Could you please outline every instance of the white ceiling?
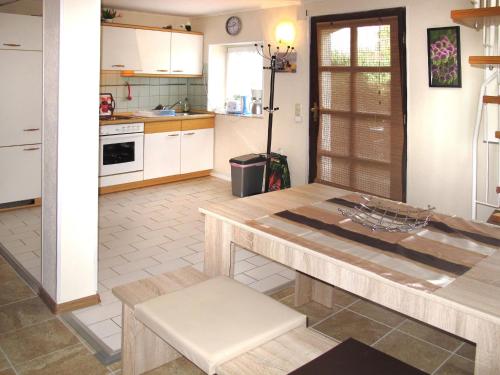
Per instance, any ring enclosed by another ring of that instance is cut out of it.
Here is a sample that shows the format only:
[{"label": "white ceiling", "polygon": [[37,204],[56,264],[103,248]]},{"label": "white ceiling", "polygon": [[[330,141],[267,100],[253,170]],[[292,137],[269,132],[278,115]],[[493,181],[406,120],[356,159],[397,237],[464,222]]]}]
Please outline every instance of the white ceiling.
[{"label": "white ceiling", "polygon": [[180,0],[176,1],[168,0],[102,0],[103,6],[129,10],[158,13],[183,16],[199,16],[221,14],[240,11],[296,5],[300,4],[301,0]]}]

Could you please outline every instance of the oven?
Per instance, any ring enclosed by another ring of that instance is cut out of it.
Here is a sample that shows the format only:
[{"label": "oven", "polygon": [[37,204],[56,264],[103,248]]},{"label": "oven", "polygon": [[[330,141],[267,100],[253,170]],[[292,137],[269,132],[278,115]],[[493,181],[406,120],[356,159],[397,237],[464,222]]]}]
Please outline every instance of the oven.
[{"label": "oven", "polygon": [[143,171],[144,123],[105,125],[100,127],[100,161],[99,176],[102,177],[126,174],[137,175],[137,172]]}]

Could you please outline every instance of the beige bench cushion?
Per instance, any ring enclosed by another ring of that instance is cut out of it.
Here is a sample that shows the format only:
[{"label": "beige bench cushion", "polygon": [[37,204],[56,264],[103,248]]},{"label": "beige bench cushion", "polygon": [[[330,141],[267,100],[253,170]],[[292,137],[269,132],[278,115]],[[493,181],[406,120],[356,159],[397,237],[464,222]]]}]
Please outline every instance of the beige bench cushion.
[{"label": "beige bench cushion", "polygon": [[181,290],[161,296],[137,305],[135,311],[136,317],[154,332],[208,374],[214,374],[216,366],[281,335],[297,327],[306,326],[306,316],[294,311],[269,297],[226,277],[216,277]]}]

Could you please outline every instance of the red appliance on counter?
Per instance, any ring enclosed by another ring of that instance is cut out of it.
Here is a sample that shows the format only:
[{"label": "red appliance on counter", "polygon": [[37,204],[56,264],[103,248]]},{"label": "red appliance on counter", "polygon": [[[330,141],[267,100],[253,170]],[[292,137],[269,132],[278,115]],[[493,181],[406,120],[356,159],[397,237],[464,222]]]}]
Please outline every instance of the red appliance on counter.
[{"label": "red appliance on counter", "polygon": [[113,115],[115,108],[115,101],[112,94],[110,93],[100,93],[99,109],[99,113],[100,117],[109,117]]}]

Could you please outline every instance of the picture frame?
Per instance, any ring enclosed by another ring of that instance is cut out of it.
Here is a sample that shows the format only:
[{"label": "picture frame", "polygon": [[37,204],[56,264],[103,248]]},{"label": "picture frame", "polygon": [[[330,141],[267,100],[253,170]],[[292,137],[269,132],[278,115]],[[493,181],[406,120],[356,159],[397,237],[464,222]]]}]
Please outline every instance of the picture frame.
[{"label": "picture frame", "polygon": [[276,73],[296,73],[297,69],[297,54],[296,52],[292,52],[286,53],[279,52],[277,55]]},{"label": "picture frame", "polygon": [[462,88],[461,62],[460,39],[460,26],[448,26],[450,27],[428,28],[427,31],[428,71],[429,87],[458,88]]}]

